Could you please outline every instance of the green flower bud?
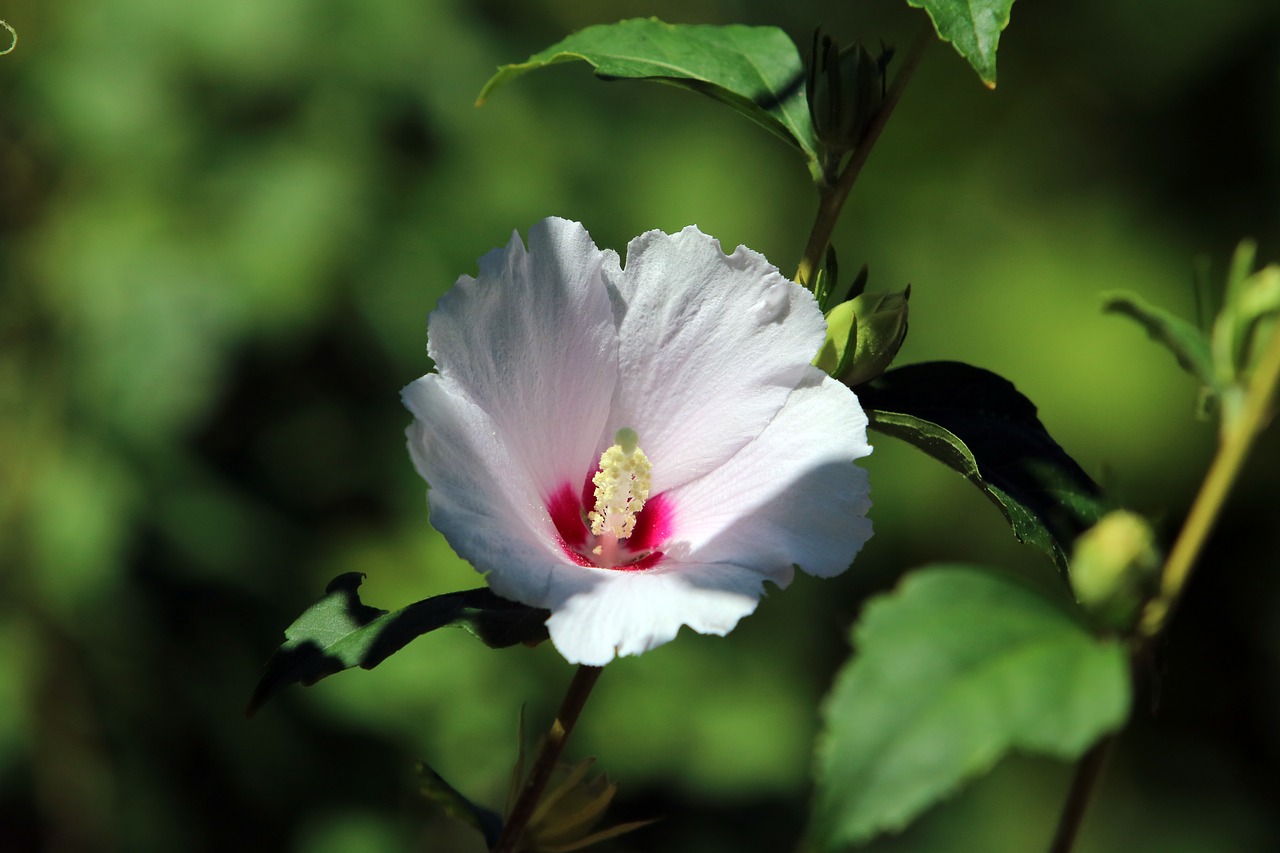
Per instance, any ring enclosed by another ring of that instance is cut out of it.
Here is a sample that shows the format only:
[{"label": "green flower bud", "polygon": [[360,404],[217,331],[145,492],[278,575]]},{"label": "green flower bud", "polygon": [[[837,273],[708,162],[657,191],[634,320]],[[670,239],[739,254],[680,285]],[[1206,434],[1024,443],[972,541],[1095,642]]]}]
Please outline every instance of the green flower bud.
[{"label": "green flower bud", "polygon": [[883,101],[885,89],[885,71],[891,52],[883,50],[877,58],[858,43],[842,50],[834,39],[816,32],[808,73],[808,107],[817,138],[837,157],[860,144]]},{"label": "green flower bud", "polygon": [[846,362],[845,354],[856,349],[856,337],[857,331],[853,301],[847,301],[837,305],[826,313],[827,330],[826,337],[812,364],[835,378],[839,378],[841,366]]},{"label": "green flower bud", "polygon": [[908,324],[908,303],[910,291],[909,285],[903,292],[866,292],[831,309],[826,316],[828,327],[826,338],[813,364],[850,387],[861,385],[879,376],[894,359],[906,336]]},{"label": "green flower bud", "polygon": [[1161,560],[1150,525],[1142,517],[1128,511],[1118,510],[1108,514],[1076,540],[1070,567],[1070,577],[1078,602],[1109,627],[1123,631],[1133,626],[1144,603],[1154,591]]}]

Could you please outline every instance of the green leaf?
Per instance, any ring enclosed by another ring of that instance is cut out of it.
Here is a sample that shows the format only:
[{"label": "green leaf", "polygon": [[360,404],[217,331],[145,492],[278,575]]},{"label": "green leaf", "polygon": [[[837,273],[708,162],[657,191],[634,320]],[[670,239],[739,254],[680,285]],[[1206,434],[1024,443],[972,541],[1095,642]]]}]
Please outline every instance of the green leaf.
[{"label": "green leaf", "polygon": [[1036,407],[1008,381],[989,371],[958,362],[930,362],[891,369],[859,390],[859,397],[868,414],[871,427],[912,444],[968,478],[1002,511],[1018,539],[1046,553],[1064,573],[1072,541],[1111,508],[1098,486],[1052,438],[1036,416]]},{"label": "green leaf", "polygon": [[443,778],[424,762],[419,762],[417,770],[421,780],[423,795],[441,806],[449,816],[462,821],[482,833],[488,848],[492,848],[496,843],[503,827],[502,817],[496,812],[473,803],[446,782]]},{"label": "green leaf", "polygon": [[1070,610],[1021,581],[969,566],[934,566],[911,573],[895,592],[870,601],[852,635],[856,654],[839,675],[824,708],[824,730],[818,748],[815,829],[824,846],[833,849],[900,828],[969,779],[987,771],[1011,748],[1072,760],[1104,734],[1120,727],[1128,716],[1131,699],[1126,650],[1118,640],[1097,640],[1078,622]]},{"label": "green leaf", "polygon": [[1103,311],[1121,314],[1132,318],[1142,326],[1152,338],[1170,350],[1181,367],[1196,378],[1207,388],[1215,389],[1219,386],[1215,377],[1213,360],[1208,336],[1193,324],[1165,310],[1152,305],[1131,294],[1117,293],[1104,294]]},{"label": "green leaf", "polygon": [[285,631],[286,640],[271,657],[246,709],[249,715],[286,686],[295,683],[310,685],[329,675],[357,666],[370,670],[418,636],[445,626],[461,626],[493,649],[521,643],[536,643],[548,637],[545,622],[549,612],[506,600],[486,588],[450,593],[423,600],[392,613],[362,604],[357,591],[365,575],[354,571],[337,577],[326,588],[326,596],[310,607]]},{"label": "green leaf", "polygon": [[1257,247],[1253,240],[1244,240],[1238,245],[1229,269],[1223,297],[1223,304],[1214,324],[1212,340],[1216,371],[1220,386],[1244,385],[1247,381],[1251,357],[1258,343],[1256,336],[1258,322],[1276,311],[1276,273],[1273,266],[1253,273]]},{"label": "green leaf", "polygon": [[996,53],[1000,34],[1009,24],[1011,10],[1014,0],[906,0],[910,6],[926,10],[940,39],[951,43],[960,56],[967,60],[989,88],[996,88]]},{"label": "green leaf", "polygon": [[668,24],[650,17],[588,27],[519,63],[501,66],[483,87],[476,104],[481,106],[496,88],[525,73],[561,62],[583,61],[592,66],[597,76],[606,80],[651,80],[698,91],[730,106],[799,149],[809,161],[812,170],[817,164],[816,143],[805,96],[805,71],[797,47],[783,31],[774,27],[694,25]]},{"label": "green leaf", "polygon": [[1247,375],[1251,375],[1269,338],[1270,330],[1280,316],[1280,265],[1270,264],[1249,277],[1237,306],[1240,337],[1245,346],[1242,362],[1242,371]]}]

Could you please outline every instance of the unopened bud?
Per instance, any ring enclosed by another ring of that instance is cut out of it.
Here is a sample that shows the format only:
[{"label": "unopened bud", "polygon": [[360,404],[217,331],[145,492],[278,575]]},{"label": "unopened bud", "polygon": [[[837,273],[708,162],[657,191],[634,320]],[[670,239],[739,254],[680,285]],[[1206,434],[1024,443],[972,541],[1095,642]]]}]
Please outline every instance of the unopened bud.
[{"label": "unopened bud", "polygon": [[1078,601],[1108,626],[1120,630],[1125,630],[1132,626],[1143,604],[1153,591],[1161,560],[1150,525],[1139,515],[1123,510],[1110,512],[1076,540],[1070,567],[1070,578]]},{"label": "unopened bud", "polygon": [[863,293],[853,299],[835,306],[826,316],[828,326],[827,337],[813,364],[852,388],[878,377],[891,363],[905,339],[908,325],[908,303],[910,291],[909,285],[904,291]]},{"label": "unopened bud", "polygon": [[885,69],[891,54],[885,50],[876,58],[859,43],[842,50],[836,40],[816,32],[808,75],[808,105],[816,136],[836,156],[852,150],[861,142],[883,101]]}]

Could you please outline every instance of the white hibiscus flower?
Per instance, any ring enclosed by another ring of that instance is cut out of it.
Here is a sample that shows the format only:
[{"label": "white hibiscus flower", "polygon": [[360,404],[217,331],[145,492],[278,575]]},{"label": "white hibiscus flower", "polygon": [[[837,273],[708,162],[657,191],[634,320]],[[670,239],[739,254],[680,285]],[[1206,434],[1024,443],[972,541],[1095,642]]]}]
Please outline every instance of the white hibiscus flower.
[{"label": "white hibiscus flower", "polygon": [[616,252],[599,250],[579,223],[549,217],[530,229],[528,250],[518,237],[479,260],[479,277],[462,276],[429,317],[428,351],[438,370],[406,386],[402,397],[416,419],[407,432],[414,464],[428,483],[432,523],[501,596],[552,611],[547,623],[553,644],[569,662],[600,666],[618,655],[638,654],[673,639],[682,624],[702,633],[724,635],[755,608],[767,579],[785,588],[797,566],[815,576],[834,576],[845,569],[871,534],[867,476],[853,461],[869,453],[864,415],[853,392],[809,364],[824,339],[824,321],[811,294],[783,277],[763,256],[743,247],[726,256],[717,241],[691,226],[672,236],[654,230],[630,242],[624,268]]}]

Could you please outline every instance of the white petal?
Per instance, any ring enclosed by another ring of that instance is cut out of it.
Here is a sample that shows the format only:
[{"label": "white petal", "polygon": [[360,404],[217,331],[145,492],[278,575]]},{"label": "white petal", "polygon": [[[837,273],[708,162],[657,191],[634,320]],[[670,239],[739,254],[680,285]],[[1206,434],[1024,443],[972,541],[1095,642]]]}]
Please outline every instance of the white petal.
[{"label": "white petal", "polygon": [[784,587],[791,577],[793,563],[814,576],[832,576],[845,570],[872,533],[870,521],[864,517],[870,506],[866,471],[852,461],[872,452],[866,440],[867,419],[852,391],[813,367],[805,383],[796,389],[768,426],[727,463],[701,479],[673,492],[670,496],[679,520],[678,540],[688,546],[687,559],[703,563],[727,563],[760,571]]},{"label": "white petal", "polygon": [[547,624],[556,649],[570,662],[602,667],[616,656],[637,655],[672,640],[684,624],[703,634],[725,635],[745,616],[753,612],[762,592],[763,576],[734,566],[685,564],[635,572],[596,570],[589,583],[566,588],[567,597],[555,606]]},{"label": "white petal", "polygon": [[513,461],[525,467],[543,499],[569,479],[580,482],[597,464],[617,371],[617,336],[612,307],[601,273],[603,254],[580,224],[550,217],[530,228],[527,252],[515,233],[506,248],[490,252],[480,260],[478,279],[463,276],[439,302],[429,319],[429,351],[440,373],[488,415]]},{"label": "white petal", "polygon": [[408,446],[417,471],[428,481],[432,525],[445,536],[458,554],[488,576],[489,584],[501,595],[540,607],[558,572],[583,571],[567,562],[536,485],[511,456],[510,447],[497,435],[493,420],[442,376],[428,375],[410,384],[402,392],[403,401],[416,417],[408,430]]},{"label": "white petal", "polygon": [[625,269],[619,270],[613,256],[603,268],[619,314],[619,370],[613,417],[607,433],[625,425],[637,429],[641,446],[653,464],[653,490],[658,493],[703,475],[724,462],[758,433],[780,408],[805,373],[825,334],[825,323],[811,294],[783,277],[763,256],[742,246],[726,257],[716,240],[690,226],[676,235],[648,232],[629,243]]}]

